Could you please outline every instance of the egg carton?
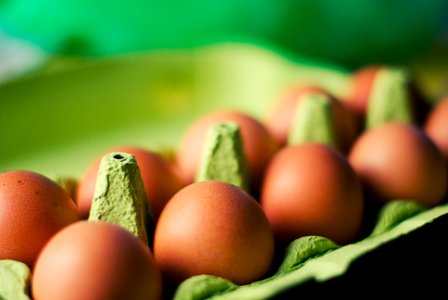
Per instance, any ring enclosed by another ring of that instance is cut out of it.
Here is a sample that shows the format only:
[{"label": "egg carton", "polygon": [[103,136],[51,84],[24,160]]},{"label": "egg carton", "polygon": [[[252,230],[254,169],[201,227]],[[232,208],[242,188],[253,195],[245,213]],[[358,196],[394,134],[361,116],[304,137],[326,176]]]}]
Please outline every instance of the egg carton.
[{"label": "egg carton", "polygon": [[[118,144],[133,144],[150,148],[170,147],[178,142],[182,129],[201,113],[220,107],[233,107],[262,117],[273,97],[287,86],[302,82],[311,82],[327,89],[338,96],[347,83],[347,71],[335,66],[292,61],[271,51],[251,46],[234,44],[208,47],[193,51],[182,52],[170,51],[102,60],[63,58],[34,74],[0,85],[0,134],[4,147],[0,147],[0,165],[2,169],[30,169],[56,179],[61,176],[79,178],[88,163],[102,150]],[[336,296],[357,296],[360,289],[370,296],[397,295],[412,295],[416,292],[443,292],[444,276],[437,275],[448,267],[447,250],[444,241],[448,224],[448,206],[444,204],[424,211],[407,210],[406,205],[393,206],[388,212],[379,218],[377,231],[352,244],[339,246],[315,237],[296,242],[309,254],[296,261],[290,259],[289,264],[265,279],[241,287],[209,277],[210,285],[193,293],[194,285],[184,291],[180,287],[174,297],[193,299],[256,299],[310,297],[327,295]],[[327,246],[313,248],[316,241]]]}]

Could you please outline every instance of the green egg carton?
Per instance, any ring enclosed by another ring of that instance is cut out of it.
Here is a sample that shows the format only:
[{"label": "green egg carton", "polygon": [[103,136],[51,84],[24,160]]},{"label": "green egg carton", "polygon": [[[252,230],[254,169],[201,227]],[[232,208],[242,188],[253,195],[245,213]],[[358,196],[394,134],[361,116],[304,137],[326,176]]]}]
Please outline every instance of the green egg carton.
[{"label": "green egg carton", "polygon": [[381,211],[376,225],[370,235],[357,242],[343,246],[338,246],[326,238],[315,236],[309,236],[297,239],[290,244],[286,251],[284,259],[277,272],[268,278],[247,285],[237,286],[230,282],[218,277],[203,275],[195,276],[183,282],[175,293],[174,300],[188,299],[192,300],[209,299],[293,299],[328,296],[337,297],[357,297],[360,291],[368,291],[369,297],[392,296],[412,296],[418,292],[428,295],[437,294],[444,291],[444,278],[439,275],[437,270],[444,270],[448,265],[446,242],[442,240],[448,227],[448,208],[447,204],[425,211],[413,202],[396,200],[385,205]]},{"label": "green egg carton", "polygon": [[[342,95],[347,87],[350,71],[337,66],[325,65],[291,56],[274,50],[241,44],[221,44],[187,50],[155,51],[148,53],[97,59],[56,57],[51,59],[44,68],[16,80],[0,84],[0,171],[23,169],[35,171],[57,180],[64,178],[79,178],[90,163],[101,151],[117,145],[134,145],[162,151],[175,150],[186,127],[197,117],[214,109],[231,108],[247,112],[262,120],[266,116],[271,104],[284,89],[294,84],[314,84],[322,86],[337,96]],[[362,289],[367,296],[381,296],[387,291],[402,295],[411,294],[415,291],[443,291],[445,276],[437,276],[438,271],[444,273],[448,268],[447,248],[445,241],[448,229],[448,206],[444,204],[425,210],[406,201],[396,200],[384,206],[371,232],[353,244],[340,246],[322,237],[311,236],[295,240],[287,250],[281,264],[266,278],[248,285],[239,286],[220,278],[208,276],[193,277],[184,282],[172,295],[177,299],[240,299],[303,298],[326,295],[349,296]]]}]

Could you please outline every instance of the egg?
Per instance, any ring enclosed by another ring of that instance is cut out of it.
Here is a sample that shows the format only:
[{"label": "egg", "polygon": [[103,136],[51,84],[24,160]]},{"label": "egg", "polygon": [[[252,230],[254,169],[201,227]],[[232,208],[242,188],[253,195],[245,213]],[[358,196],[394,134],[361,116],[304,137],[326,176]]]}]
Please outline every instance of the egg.
[{"label": "egg", "polygon": [[285,145],[288,139],[288,136],[296,108],[300,97],[308,93],[316,92],[317,93],[324,92],[324,90],[318,86],[306,85],[300,85],[289,88],[281,94],[271,106],[268,113],[265,123],[267,128],[280,145]]},{"label": "egg", "polygon": [[265,122],[268,129],[280,145],[286,145],[296,112],[296,109],[302,98],[308,94],[323,94],[329,98],[332,106],[332,113],[335,130],[336,139],[338,142],[337,148],[343,152],[346,152],[355,138],[357,131],[355,120],[345,106],[327,91],[317,86],[309,85],[300,85],[291,87],[284,92],[274,104],[270,110]]},{"label": "egg", "polygon": [[261,191],[261,203],[272,227],[276,238],[280,244],[286,244],[295,239],[309,235],[319,235],[330,239],[340,244],[344,244],[355,241],[360,231],[362,223],[364,204],[362,189],[360,181],[345,157],[332,147],[315,143],[305,143],[284,148],[275,155],[268,167]]},{"label": "egg", "polygon": [[364,132],[355,143],[349,155],[349,161],[357,172],[372,195],[380,201],[388,201],[398,199],[405,199],[417,202],[427,207],[431,207],[438,204],[442,201],[447,189],[447,173],[442,155],[435,145],[421,129],[411,125],[391,122],[384,124]]},{"label": "egg", "polygon": [[275,140],[269,133],[262,123],[249,115],[239,112],[227,110],[218,110],[205,115],[194,122],[185,132],[180,143],[177,155],[177,162],[180,171],[186,183],[192,183],[195,179],[202,156],[203,149],[208,130],[211,126],[219,123],[232,121],[237,123],[240,127],[242,137],[245,156],[248,167],[250,184],[254,188],[258,187],[264,172],[266,166],[271,158],[277,150],[278,146]]},{"label": "egg", "polygon": [[62,187],[50,179],[40,174],[34,172],[22,170],[17,170],[0,173],[0,239],[1,243],[0,252],[0,259],[10,259],[22,262],[32,268],[33,267],[38,254],[49,239],[57,232],[66,226],[79,220],[80,216],[74,202]]},{"label": "egg", "polygon": [[259,203],[251,196],[239,187],[224,182],[212,181],[204,181],[191,184],[185,187],[173,196],[162,213],[156,226],[154,241],[154,255],[165,279],[169,282],[177,283],[193,275],[206,274],[219,276],[238,284],[244,284],[252,282],[263,277],[270,268],[274,252],[274,241],[272,231],[268,221]]},{"label": "egg", "polygon": [[426,133],[439,148],[442,152],[444,156],[446,161],[448,162],[448,96],[443,99],[433,108],[429,114],[425,123],[424,129]]},{"label": "egg", "polygon": [[[357,121],[361,126],[368,113],[369,102],[374,89],[383,88],[378,86],[376,83],[378,77],[383,71],[394,67],[387,65],[369,65],[359,69],[353,73],[349,80],[345,93],[343,97],[345,106],[350,110],[357,120]],[[409,105],[414,117],[416,123],[421,124],[425,118],[430,108],[418,86],[414,77],[409,70],[402,69],[404,77],[406,81],[404,86],[409,96]]]},{"label": "egg", "polygon": [[353,74],[350,79],[348,87],[347,92],[345,103],[350,110],[354,113],[360,122],[365,118],[373,82],[381,66],[367,66],[360,69]]},{"label": "egg", "polygon": [[63,229],[52,238],[44,248],[38,258],[32,279],[32,295],[35,300],[99,300],[107,299],[152,300],[160,299],[162,294],[162,286],[160,272],[148,247],[141,241],[126,230],[112,223],[80,221]]},{"label": "egg", "polygon": [[[111,152],[125,152],[134,155],[140,170],[148,201],[154,219],[157,219],[169,199],[179,190],[184,186],[180,176],[176,172],[171,164],[163,157],[159,154],[155,152],[136,147],[126,147],[122,146],[109,149],[106,153]],[[83,218],[88,218],[95,189],[97,175],[103,154],[96,158],[87,169],[77,188],[76,199],[77,204]]]}]

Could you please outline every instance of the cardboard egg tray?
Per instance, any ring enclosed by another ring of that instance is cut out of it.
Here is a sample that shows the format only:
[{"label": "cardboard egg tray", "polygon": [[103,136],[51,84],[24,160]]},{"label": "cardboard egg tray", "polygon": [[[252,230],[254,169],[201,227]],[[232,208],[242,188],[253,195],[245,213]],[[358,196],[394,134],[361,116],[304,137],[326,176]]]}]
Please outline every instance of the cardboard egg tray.
[{"label": "cardboard egg tray", "polygon": [[[292,59],[270,50],[240,44],[224,44],[191,50],[154,52],[140,55],[93,60],[66,58],[59,58],[42,70],[23,78],[0,85],[0,135],[3,145],[0,149],[0,166],[2,170],[15,169],[33,170],[52,178],[79,178],[89,163],[103,150],[116,145],[136,145],[162,151],[174,150],[187,125],[203,113],[219,108],[233,108],[250,113],[261,119],[265,116],[270,105],[283,89],[293,84],[312,83],[321,86],[340,96],[346,86],[349,72],[339,67]],[[400,220],[379,234],[366,237],[354,243],[319,253],[296,266],[291,271],[227,291],[210,291],[209,295],[219,299],[256,299],[305,297],[328,295],[344,296],[357,294],[360,290],[370,296],[381,296],[388,292],[400,295],[411,295],[416,291],[441,291],[446,284],[445,273],[448,266],[446,239],[448,228],[448,206],[443,204]]]}]

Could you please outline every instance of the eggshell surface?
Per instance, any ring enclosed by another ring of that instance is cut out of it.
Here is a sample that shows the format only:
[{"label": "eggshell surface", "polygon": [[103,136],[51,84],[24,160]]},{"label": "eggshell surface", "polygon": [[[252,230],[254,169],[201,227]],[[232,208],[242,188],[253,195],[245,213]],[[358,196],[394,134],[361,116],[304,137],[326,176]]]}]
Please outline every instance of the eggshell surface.
[{"label": "eggshell surface", "polygon": [[193,275],[208,274],[223,277],[237,284],[246,284],[261,278],[269,270],[274,252],[274,244],[273,235],[267,219],[258,202],[240,188],[224,182],[204,181],[186,186],[171,199],[162,213],[156,227],[154,242],[154,254],[165,278],[169,281],[177,283]]},{"label": "eggshell surface", "polygon": [[332,147],[313,143],[285,147],[275,155],[268,167],[262,188],[261,199],[262,206],[268,217],[276,237],[280,242],[287,243],[302,236],[311,235],[318,235],[326,237],[338,243],[343,244],[354,241],[359,233],[362,221],[364,204],[361,184],[354,171],[344,157]]},{"label": "eggshell surface", "polygon": [[405,199],[417,202],[427,207],[431,207],[438,204],[442,201],[447,189],[447,173],[441,152],[422,130],[412,125],[397,123],[387,123],[363,133],[355,143],[349,155],[349,160],[369,190],[381,201],[389,201],[399,199]]},{"label": "eggshell surface", "polygon": [[135,300],[144,300],[160,299],[162,291],[160,274],[148,246],[124,229],[112,223],[80,221],[62,230],[49,241],[38,258],[32,280],[32,294],[34,300],[81,300],[120,300],[124,299]]},{"label": "eggshell surface", "polygon": [[66,226],[81,219],[75,204],[63,188],[53,181],[42,175],[34,172],[17,170],[5,172],[0,174],[0,239],[1,243],[0,252],[0,259],[10,259],[22,262],[32,268],[33,267],[38,254],[47,241],[57,232]]},{"label": "eggshell surface", "polygon": [[427,134],[439,148],[442,152],[444,156],[446,161],[448,162],[448,96],[441,100],[432,110],[428,116],[425,125],[425,131]]},{"label": "eggshell surface", "polygon": [[347,94],[348,94],[345,103],[357,116],[359,119],[363,119],[365,117],[367,109],[372,86],[375,78],[381,66],[368,66],[359,70],[352,75]]}]

